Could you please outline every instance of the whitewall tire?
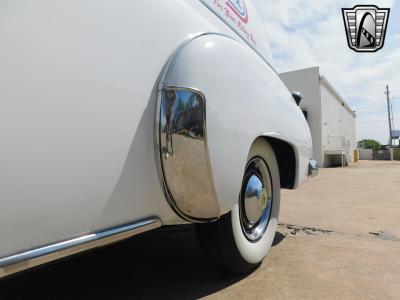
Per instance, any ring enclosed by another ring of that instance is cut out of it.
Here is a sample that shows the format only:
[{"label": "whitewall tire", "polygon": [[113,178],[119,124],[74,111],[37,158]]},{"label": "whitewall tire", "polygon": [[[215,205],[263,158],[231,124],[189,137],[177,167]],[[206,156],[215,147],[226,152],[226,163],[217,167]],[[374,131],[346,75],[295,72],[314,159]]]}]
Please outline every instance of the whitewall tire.
[{"label": "whitewall tire", "polygon": [[229,213],[223,216],[216,222],[204,224],[196,224],[198,239],[203,249],[211,256],[224,268],[237,273],[245,273],[254,270],[262,261],[271,247],[277,228],[280,204],[280,181],[278,164],[273,149],[265,139],[261,138],[254,142],[249,152],[246,169],[244,173],[241,191],[238,201]]}]

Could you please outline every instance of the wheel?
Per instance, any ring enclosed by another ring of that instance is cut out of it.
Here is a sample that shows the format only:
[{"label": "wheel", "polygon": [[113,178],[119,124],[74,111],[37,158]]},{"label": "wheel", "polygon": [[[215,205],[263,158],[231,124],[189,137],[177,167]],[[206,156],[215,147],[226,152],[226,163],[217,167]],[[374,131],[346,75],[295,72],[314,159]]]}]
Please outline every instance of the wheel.
[{"label": "wheel", "polygon": [[273,149],[268,142],[263,139],[257,139],[253,144],[249,152],[248,158],[238,202],[229,213],[225,214],[216,222],[201,224],[196,224],[196,232],[201,247],[223,268],[236,273],[249,273],[259,266],[269,250],[273,241],[277,227],[280,207],[280,181],[278,165]]}]

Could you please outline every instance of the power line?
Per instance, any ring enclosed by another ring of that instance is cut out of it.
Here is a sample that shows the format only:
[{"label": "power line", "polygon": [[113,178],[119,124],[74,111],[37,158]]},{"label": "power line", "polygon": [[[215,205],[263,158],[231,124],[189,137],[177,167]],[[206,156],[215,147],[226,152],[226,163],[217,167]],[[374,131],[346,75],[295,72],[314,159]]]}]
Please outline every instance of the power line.
[{"label": "power line", "polygon": [[[389,120],[385,119],[382,119],[378,120],[371,120],[367,121],[355,122],[358,124],[366,124],[373,123],[386,122]],[[400,119],[396,119],[392,118],[393,121],[400,121]]]}]

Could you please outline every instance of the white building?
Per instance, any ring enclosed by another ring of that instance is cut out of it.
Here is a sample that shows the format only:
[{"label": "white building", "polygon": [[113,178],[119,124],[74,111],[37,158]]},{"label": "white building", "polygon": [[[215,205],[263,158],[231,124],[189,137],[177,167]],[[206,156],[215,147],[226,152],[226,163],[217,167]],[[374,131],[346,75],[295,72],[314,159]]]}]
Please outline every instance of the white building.
[{"label": "white building", "polygon": [[319,67],[304,69],[279,74],[281,78],[290,91],[301,91],[303,98],[300,107],[304,113],[310,128],[313,141],[314,158],[318,161],[319,166],[322,167],[339,164],[345,164],[353,160],[353,151],[357,146],[356,142],[355,123],[355,113],[326,79],[319,72]]}]

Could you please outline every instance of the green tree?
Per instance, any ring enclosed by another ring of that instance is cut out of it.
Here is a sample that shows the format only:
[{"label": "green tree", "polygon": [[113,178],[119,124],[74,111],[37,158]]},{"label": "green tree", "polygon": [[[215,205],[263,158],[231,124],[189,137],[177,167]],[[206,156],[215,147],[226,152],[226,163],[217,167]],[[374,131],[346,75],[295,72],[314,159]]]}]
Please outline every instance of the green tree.
[{"label": "green tree", "polygon": [[360,148],[367,149],[381,149],[382,147],[382,146],[378,141],[371,139],[364,139],[360,141],[359,140],[358,144]]}]

